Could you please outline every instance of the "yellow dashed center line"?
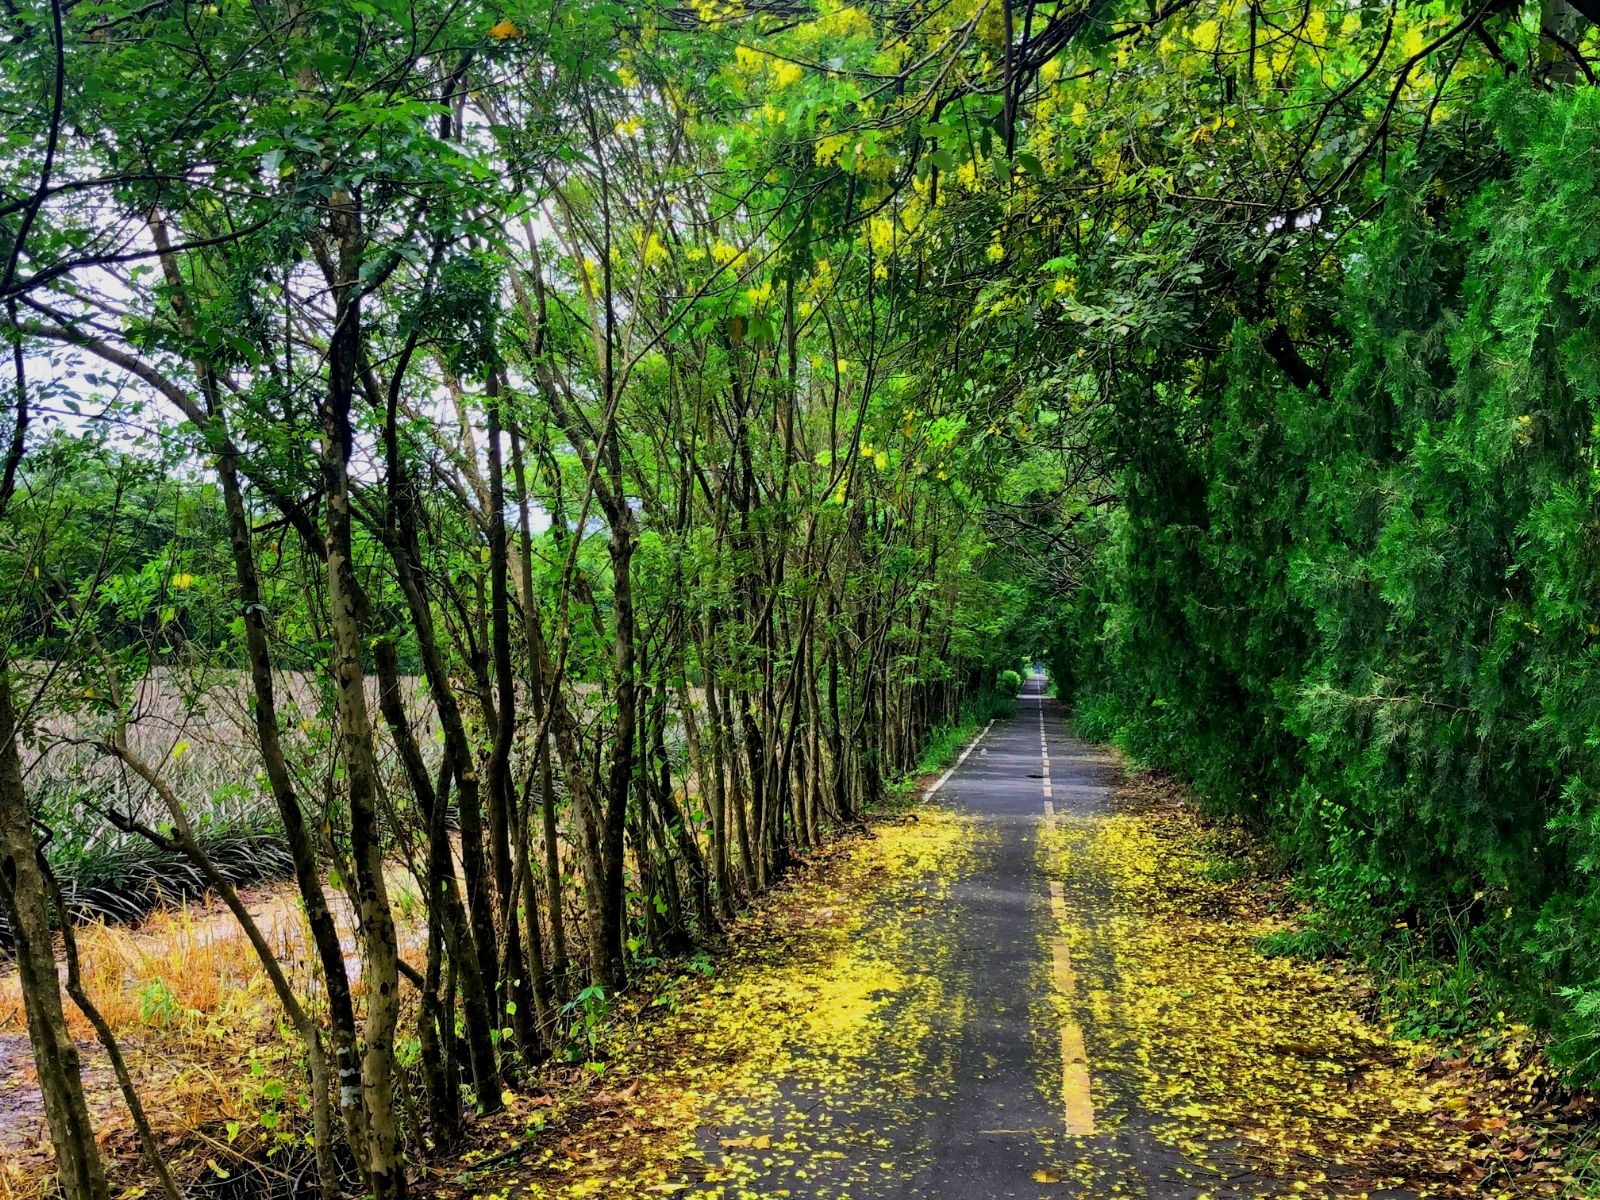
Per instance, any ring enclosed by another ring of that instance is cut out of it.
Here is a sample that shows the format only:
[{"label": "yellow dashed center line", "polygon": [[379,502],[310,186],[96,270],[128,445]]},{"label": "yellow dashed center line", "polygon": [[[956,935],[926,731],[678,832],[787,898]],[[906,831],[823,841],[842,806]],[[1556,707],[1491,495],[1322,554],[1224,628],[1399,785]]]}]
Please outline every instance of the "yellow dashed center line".
[{"label": "yellow dashed center line", "polygon": [[[1058,879],[1049,883],[1051,913],[1054,929],[1051,940],[1053,981],[1064,1003],[1060,1036],[1062,1075],[1062,1097],[1066,1131],[1069,1135],[1087,1136],[1095,1134],[1096,1128],[1090,1081],[1089,1063],[1082,1030],[1067,1008],[1075,1002],[1076,982],[1068,946],[1063,931],[1067,918],[1063,886]],[[1045,826],[1048,833],[1055,828],[1055,808],[1053,804],[1048,749],[1045,732],[1043,702],[1040,698],[1039,717]]]},{"label": "yellow dashed center line", "polygon": [[[1087,1053],[1081,1026],[1067,1013],[1060,1028],[1062,1076],[1062,1096],[1067,1134],[1081,1136],[1094,1135],[1096,1128]],[[1054,982],[1063,999],[1069,1004],[1075,1000],[1075,977],[1065,937],[1059,931],[1052,936],[1052,963]],[[1058,930],[1066,919],[1066,910],[1062,886],[1059,881],[1050,881],[1051,909]]]}]

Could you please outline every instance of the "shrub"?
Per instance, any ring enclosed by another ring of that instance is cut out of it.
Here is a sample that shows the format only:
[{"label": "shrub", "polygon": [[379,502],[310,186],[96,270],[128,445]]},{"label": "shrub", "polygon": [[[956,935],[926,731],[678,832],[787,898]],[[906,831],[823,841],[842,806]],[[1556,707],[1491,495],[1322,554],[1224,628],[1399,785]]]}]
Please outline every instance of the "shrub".
[{"label": "shrub", "polygon": [[1143,761],[1185,776],[1205,802],[1265,829],[1299,860],[1333,939],[1390,962],[1403,938],[1406,986],[1464,1009],[1482,1002],[1474,973],[1556,1031],[1558,1051],[1581,1078],[1600,1079],[1600,946],[1591,935],[1600,919],[1600,671],[1600,469],[1600,94],[1589,88],[1553,96],[1507,85],[1487,105],[1498,144],[1484,144],[1481,182],[1447,206],[1430,199],[1456,186],[1422,161],[1385,193],[1383,213],[1352,236],[1341,293],[1330,297],[1332,335],[1322,342],[1321,386],[1293,387],[1265,348],[1276,326],[1236,325],[1226,358],[1185,384],[1160,383],[1183,402],[1149,405],[1152,388],[1137,392],[1138,415],[1111,422],[1121,507],[1094,529],[1092,558],[1051,665],[1086,737],[1113,738]]}]

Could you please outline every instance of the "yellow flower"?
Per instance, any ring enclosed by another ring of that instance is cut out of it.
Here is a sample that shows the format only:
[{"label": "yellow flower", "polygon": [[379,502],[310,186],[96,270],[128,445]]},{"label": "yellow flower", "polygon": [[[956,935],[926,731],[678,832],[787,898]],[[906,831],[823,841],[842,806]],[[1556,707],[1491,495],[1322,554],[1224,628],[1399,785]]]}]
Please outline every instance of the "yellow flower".
[{"label": "yellow flower", "polygon": [[1195,45],[1200,49],[1208,53],[1214,53],[1220,46],[1220,26],[1216,20],[1206,20],[1196,27],[1193,32],[1192,39]]},{"label": "yellow flower", "polygon": [[874,251],[880,255],[891,253],[896,245],[896,229],[894,221],[890,218],[879,216],[872,218],[869,225],[870,233],[870,243]]},{"label": "yellow flower", "polygon": [[818,165],[829,165],[838,161],[841,153],[848,140],[846,136],[836,134],[825,136],[817,141],[815,151],[815,160]]}]

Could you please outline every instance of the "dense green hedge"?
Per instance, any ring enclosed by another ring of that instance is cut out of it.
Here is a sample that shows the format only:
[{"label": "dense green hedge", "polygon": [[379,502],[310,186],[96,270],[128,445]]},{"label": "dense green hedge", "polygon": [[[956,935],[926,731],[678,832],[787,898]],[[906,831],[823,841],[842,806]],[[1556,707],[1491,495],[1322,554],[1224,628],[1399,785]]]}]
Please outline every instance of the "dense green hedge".
[{"label": "dense green hedge", "polygon": [[1053,666],[1086,734],[1115,737],[1140,758],[1184,773],[1210,803],[1260,824],[1293,852],[1331,925],[1345,940],[1392,948],[1396,926],[1425,931],[1435,953],[1472,953],[1499,988],[1556,1029],[1561,1054],[1578,1072],[1600,1076],[1600,670],[1600,91],[1582,88],[1559,99],[1509,87],[1490,102],[1499,145],[1480,152],[1471,178],[1396,178],[1348,257],[1337,317],[1340,351],[1326,374],[1327,395],[1290,387],[1259,347],[1263,329],[1236,326],[1226,361],[1191,401],[1122,413],[1109,434],[1120,464],[1117,512],[1103,522],[1090,579],[1078,593]]}]

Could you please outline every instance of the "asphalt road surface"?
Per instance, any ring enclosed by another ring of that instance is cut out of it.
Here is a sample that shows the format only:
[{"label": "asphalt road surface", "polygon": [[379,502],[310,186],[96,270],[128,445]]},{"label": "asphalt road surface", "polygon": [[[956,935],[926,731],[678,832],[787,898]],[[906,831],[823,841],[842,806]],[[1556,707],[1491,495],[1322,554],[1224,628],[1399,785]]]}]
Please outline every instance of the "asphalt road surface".
[{"label": "asphalt road surface", "polygon": [[[1191,1163],[1157,1140],[1114,1069],[1097,1069],[1097,1059],[1114,1060],[1079,1023],[1093,995],[1106,996],[1110,954],[1096,954],[1092,914],[1075,936],[1083,962],[1069,951],[1061,886],[1047,877],[1040,841],[1056,822],[1092,817],[1107,807],[1114,771],[1105,755],[1071,737],[1040,676],[1028,679],[1014,717],[993,723],[938,785],[937,801],[971,823],[971,849],[961,869],[925,900],[899,895],[870,912],[862,935],[901,980],[868,1054],[842,1055],[838,1068],[798,1071],[773,1094],[723,1113],[700,1132],[709,1178],[716,1183],[696,1195],[864,1200],[1080,1196],[1105,1200],[1250,1195],[1258,1190],[1249,1175]],[[1081,902],[1085,881],[1073,882]]]}]

